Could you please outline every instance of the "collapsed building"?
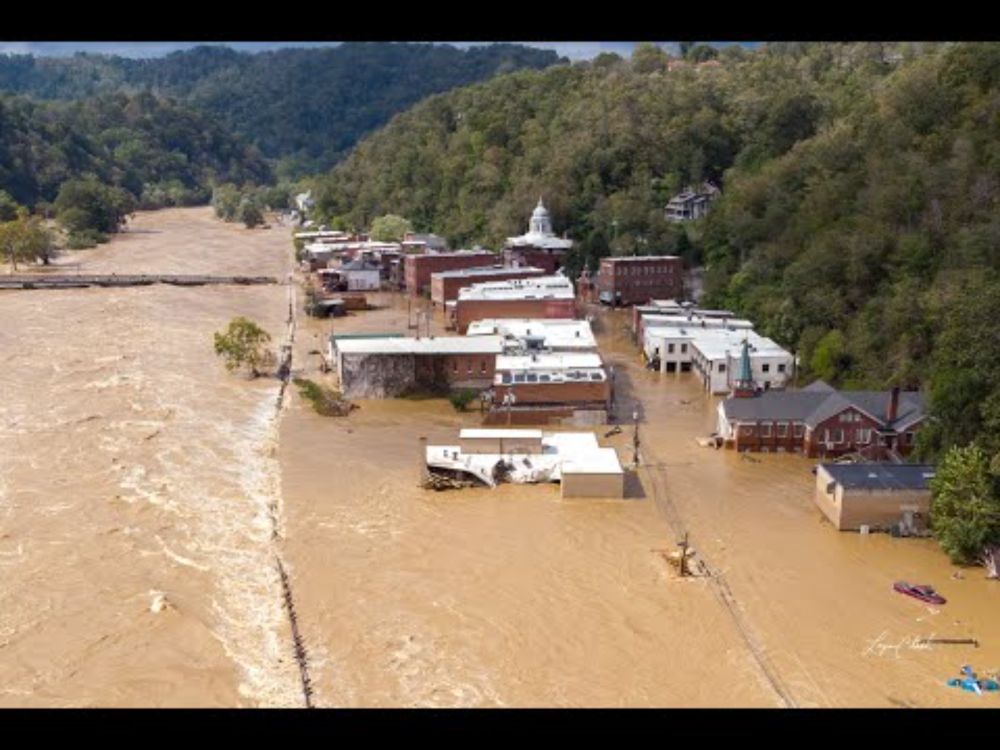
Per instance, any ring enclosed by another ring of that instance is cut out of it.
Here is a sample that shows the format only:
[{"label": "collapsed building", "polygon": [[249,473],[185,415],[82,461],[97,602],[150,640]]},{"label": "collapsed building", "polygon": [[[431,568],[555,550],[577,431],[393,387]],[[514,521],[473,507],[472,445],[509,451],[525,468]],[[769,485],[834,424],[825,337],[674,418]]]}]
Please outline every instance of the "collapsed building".
[{"label": "collapsed building", "polygon": [[426,469],[431,475],[447,478],[464,478],[492,487],[502,482],[525,483],[560,482],[562,498],[624,498],[624,471],[614,448],[600,446],[593,432],[546,433],[535,429],[462,429],[459,435],[459,445],[432,445],[425,448]]}]

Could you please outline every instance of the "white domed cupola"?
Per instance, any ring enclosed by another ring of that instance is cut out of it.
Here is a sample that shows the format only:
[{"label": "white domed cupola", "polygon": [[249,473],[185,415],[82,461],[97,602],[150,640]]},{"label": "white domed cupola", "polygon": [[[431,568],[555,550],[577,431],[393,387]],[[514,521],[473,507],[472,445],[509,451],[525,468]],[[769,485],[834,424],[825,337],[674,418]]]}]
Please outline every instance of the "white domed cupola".
[{"label": "white domed cupola", "polygon": [[541,196],[538,203],[532,214],[529,225],[529,233],[550,236],[553,234],[550,215],[547,209],[545,208]]}]

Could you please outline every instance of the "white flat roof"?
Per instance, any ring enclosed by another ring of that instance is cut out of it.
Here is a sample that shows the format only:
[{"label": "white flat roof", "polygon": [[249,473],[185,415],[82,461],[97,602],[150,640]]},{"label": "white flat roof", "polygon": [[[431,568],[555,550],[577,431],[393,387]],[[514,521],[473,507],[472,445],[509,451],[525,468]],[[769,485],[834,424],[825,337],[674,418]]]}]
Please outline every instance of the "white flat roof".
[{"label": "white flat roof", "polygon": [[532,355],[498,355],[496,361],[496,370],[559,370],[589,368],[602,368],[603,364],[600,356],[595,353],[568,353],[543,353]]},{"label": "white flat roof", "polygon": [[479,283],[459,290],[458,301],[473,300],[532,299],[552,298],[557,299],[573,299],[575,295],[572,282],[564,276],[552,275],[553,276],[529,277],[524,279]]},{"label": "white flat roof", "polygon": [[791,358],[790,354],[772,340],[761,336],[751,330],[730,330],[723,328],[703,328],[699,327],[685,328],[664,327],[660,328],[653,327],[645,330],[645,338],[687,338],[703,357],[713,360],[724,359],[728,356],[737,358],[741,355],[743,342],[745,338],[751,346],[750,356],[786,356]]},{"label": "white flat roof", "polygon": [[564,460],[561,465],[561,474],[565,476],[569,474],[623,474],[624,472],[615,449],[609,447],[592,449],[583,456],[573,456]]},{"label": "white flat roof", "polygon": [[543,337],[545,347],[564,349],[595,349],[597,345],[590,323],[586,320],[566,319],[520,319],[487,319],[476,321],[470,324],[466,336],[491,335],[499,335],[516,339],[523,339],[527,337]]},{"label": "white flat roof", "polygon": [[460,430],[459,435],[460,439],[495,439],[499,438],[504,439],[541,439],[543,435],[542,431],[537,429],[500,429],[478,428],[466,428]]},{"label": "white flat roof", "polygon": [[686,314],[654,314],[646,313],[641,316],[645,328],[661,327],[688,328],[722,328],[753,329],[753,324],[750,320],[742,319],[715,317],[706,317],[695,315],[690,317]]},{"label": "white flat roof", "polygon": [[406,337],[394,338],[364,338],[337,340],[335,344],[337,351],[341,354],[500,354],[502,350],[502,338],[498,336],[480,336],[476,337],[454,336],[423,338],[418,339]]},{"label": "white flat roof", "polygon": [[544,275],[545,270],[533,267],[507,267],[500,264],[491,266],[467,268],[437,272],[431,274],[432,279],[436,277],[447,278],[457,278],[484,276],[500,273],[515,274],[519,274],[527,277],[532,276]]},{"label": "white flat roof", "polygon": [[554,235],[537,233],[538,232],[528,232],[526,234],[514,237],[507,237],[507,247],[522,247],[526,246],[543,248],[548,249],[570,249],[573,245],[573,241],[569,239],[560,238]]}]

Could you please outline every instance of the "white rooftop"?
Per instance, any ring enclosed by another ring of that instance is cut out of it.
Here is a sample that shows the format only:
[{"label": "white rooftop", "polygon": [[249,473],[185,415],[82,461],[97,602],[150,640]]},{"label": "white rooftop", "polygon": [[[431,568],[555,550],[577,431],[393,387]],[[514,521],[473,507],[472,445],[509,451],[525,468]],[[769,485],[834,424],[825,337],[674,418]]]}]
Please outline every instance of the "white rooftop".
[{"label": "white rooftop", "polygon": [[[541,433],[535,430],[497,430],[473,431],[489,433],[488,437],[523,437],[518,433],[531,433],[530,437],[542,436],[542,453],[520,454],[464,454],[458,446],[427,446],[425,455],[428,466],[468,472],[478,477],[489,486],[494,486],[493,469],[497,462],[502,459],[510,462],[509,480],[517,483],[560,481],[563,471],[568,469],[568,473],[623,473],[614,448],[601,448],[595,434],[591,432],[575,432]],[[460,435],[467,437],[465,429]]]},{"label": "white rooftop", "polygon": [[743,319],[716,317],[706,317],[697,315],[677,314],[642,314],[643,325],[646,329],[653,328],[688,328],[692,329],[717,328],[753,329],[753,322]]},{"label": "white rooftop", "polygon": [[500,429],[478,428],[466,428],[460,430],[459,435],[460,439],[495,439],[499,438],[512,439],[541,439],[543,435],[542,431],[537,429]]},{"label": "white rooftop", "polygon": [[499,355],[496,360],[496,370],[557,370],[599,368],[603,368],[603,363],[599,354],[593,353],[577,353],[542,353],[531,355]]},{"label": "white rooftop", "polygon": [[469,338],[464,336],[445,336],[441,337],[403,338],[364,338],[336,340],[336,350],[342,354],[500,354],[502,350],[502,338],[498,336],[482,336]]},{"label": "white rooftop", "polygon": [[459,291],[459,301],[472,300],[535,299],[573,299],[575,295],[572,282],[564,276],[553,275],[551,276],[535,277],[474,284]]},{"label": "white rooftop", "polygon": [[466,336],[497,335],[520,340],[530,337],[540,337],[544,339],[544,346],[549,349],[595,349],[597,345],[590,323],[586,320],[564,319],[487,319],[476,321],[470,324]]},{"label": "white rooftop", "polygon": [[507,267],[500,264],[491,266],[467,268],[437,272],[431,274],[432,278],[439,277],[445,278],[486,276],[500,272],[511,274],[520,274],[526,276],[536,276],[540,274],[544,274],[544,269],[532,267]]},{"label": "white rooftop", "polygon": [[751,330],[731,330],[723,328],[703,328],[699,326],[686,329],[670,327],[656,328],[646,328],[646,338],[688,336],[694,347],[706,358],[712,360],[722,360],[728,357],[737,358],[741,357],[743,341],[746,339],[750,345],[750,356],[791,356],[787,351],[770,339],[759,335]]},{"label": "white rooftop", "polygon": [[587,452],[585,456],[580,457],[572,456],[564,459],[561,465],[561,474],[623,474],[623,469],[614,448],[598,448]]}]

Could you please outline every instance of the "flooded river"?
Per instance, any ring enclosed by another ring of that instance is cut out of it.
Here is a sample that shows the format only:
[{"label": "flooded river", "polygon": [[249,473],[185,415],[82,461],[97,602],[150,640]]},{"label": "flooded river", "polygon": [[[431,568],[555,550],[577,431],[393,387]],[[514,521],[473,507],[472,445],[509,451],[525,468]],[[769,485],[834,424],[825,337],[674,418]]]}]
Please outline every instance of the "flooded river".
[{"label": "flooded river", "polygon": [[[438,442],[479,421],[477,413],[457,414],[446,401],[364,401],[349,418],[319,418],[293,392],[276,418],[277,381],[228,375],[212,352],[212,333],[237,314],[255,319],[280,341],[287,311],[285,287],[144,288],[1,292],[0,509],[0,706],[302,706],[304,701],[275,562],[280,558],[289,574],[317,706],[996,706],[996,696],[980,697],[944,686],[964,662],[982,671],[1000,667],[1000,587],[974,568],[956,572],[931,541],[837,533],[812,504],[813,477],[804,458],[770,455],[753,462],[694,443],[713,428],[715,404],[690,380],[643,371],[624,330],[625,316],[603,314],[598,331],[603,353],[616,364],[621,412],[641,402],[642,466],[624,501],[561,501],[557,486],[517,486],[437,493],[417,488],[420,435]],[[250,231],[219,223],[204,208],[145,213],[109,245],[68,257],[85,272],[254,273],[284,277],[291,266],[287,228]],[[299,320],[295,351],[295,373],[314,378],[329,331],[407,330],[408,306],[396,295],[377,295],[381,308],[333,321]],[[656,550],[673,549],[684,530],[715,576],[678,579]],[[934,609],[890,591],[897,578],[934,584],[950,601]],[[916,645],[928,636],[979,638],[982,647]],[[631,427],[609,440],[625,462],[631,455]]]}]

